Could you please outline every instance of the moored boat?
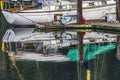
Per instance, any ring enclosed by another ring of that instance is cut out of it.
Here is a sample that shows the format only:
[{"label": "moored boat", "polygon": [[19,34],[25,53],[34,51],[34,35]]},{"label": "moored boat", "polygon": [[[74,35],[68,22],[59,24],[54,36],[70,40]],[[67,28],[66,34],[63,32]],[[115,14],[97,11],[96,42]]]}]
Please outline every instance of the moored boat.
[{"label": "moored boat", "polygon": [[[15,10],[14,12],[14,9],[10,9],[4,10],[2,12],[6,19],[8,23],[16,25],[25,26],[31,26],[29,25],[33,26],[35,24],[33,23],[38,23],[46,25],[61,24],[69,23],[69,22],[73,21],[74,24],[76,21],[77,14],[75,5],[77,4],[72,2],[70,2],[72,3],[68,2],[66,4],[63,2],[59,3],[57,3],[53,5],[45,6],[44,5],[42,9],[28,8],[29,7],[25,8],[23,7],[22,9],[24,10]],[[83,3],[83,17],[84,17],[88,20],[93,20],[104,19],[106,14],[106,13],[111,12],[115,12],[116,8],[115,3],[114,1],[110,2],[109,0],[109,2],[105,4],[102,4],[98,3],[101,5],[95,4],[98,2],[91,2]],[[94,3],[92,5],[92,7],[90,3]],[[89,7],[88,5],[89,3]]]}]

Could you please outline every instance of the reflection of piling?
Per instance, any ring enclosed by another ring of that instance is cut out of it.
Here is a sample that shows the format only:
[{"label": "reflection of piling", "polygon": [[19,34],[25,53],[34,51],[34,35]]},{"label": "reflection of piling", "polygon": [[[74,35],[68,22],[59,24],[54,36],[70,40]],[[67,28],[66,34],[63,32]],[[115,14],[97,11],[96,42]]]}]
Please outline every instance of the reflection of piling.
[{"label": "reflection of piling", "polygon": [[0,53],[0,80],[9,80],[6,78],[8,78],[7,74],[7,70],[6,63],[7,62],[5,57],[5,53]]},{"label": "reflection of piling", "polygon": [[[5,55],[5,53],[2,53],[1,50],[4,51],[5,47],[4,43],[2,43],[2,38],[5,32],[6,28],[6,22],[1,12],[1,11],[0,12],[0,48],[1,46],[0,53],[0,80],[8,80],[7,77],[8,79],[7,72],[7,64],[6,66],[7,63]],[[1,10],[4,10],[3,9],[3,5],[4,7],[3,2],[3,0],[0,0],[0,11]]]},{"label": "reflection of piling", "polygon": [[120,34],[117,38],[117,55],[116,55],[119,60],[120,60]]}]

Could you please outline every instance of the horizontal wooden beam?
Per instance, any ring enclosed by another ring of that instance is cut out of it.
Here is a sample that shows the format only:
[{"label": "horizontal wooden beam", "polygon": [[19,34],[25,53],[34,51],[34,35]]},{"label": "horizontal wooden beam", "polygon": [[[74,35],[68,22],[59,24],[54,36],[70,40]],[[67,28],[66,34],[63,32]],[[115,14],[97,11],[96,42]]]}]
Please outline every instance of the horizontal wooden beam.
[{"label": "horizontal wooden beam", "polygon": [[120,24],[116,23],[112,24],[114,23],[92,23],[94,24],[90,24],[78,25],[79,24],[73,25],[55,25],[48,27],[43,26],[45,27],[42,26],[42,28],[40,24],[40,28],[38,24],[37,24],[36,28],[37,26],[38,31],[45,32],[53,32],[51,31],[55,32],[60,31],[65,31],[80,32],[87,32],[98,31],[103,32],[116,34],[120,34]]}]

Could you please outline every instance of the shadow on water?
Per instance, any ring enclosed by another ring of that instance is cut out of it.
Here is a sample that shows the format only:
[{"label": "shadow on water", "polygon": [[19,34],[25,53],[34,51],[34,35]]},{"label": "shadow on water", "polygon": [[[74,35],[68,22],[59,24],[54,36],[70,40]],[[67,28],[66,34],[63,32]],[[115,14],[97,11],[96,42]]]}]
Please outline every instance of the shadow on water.
[{"label": "shadow on water", "polygon": [[[59,62],[43,61],[17,61],[16,64],[20,71],[20,72],[25,79],[26,80],[78,80],[77,68],[77,64],[76,62],[68,61]],[[96,59],[90,61],[89,63],[90,63],[89,67],[91,70],[91,80],[120,80],[119,76],[120,72],[120,61],[116,59],[116,49],[113,50],[104,54],[99,55]],[[10,65],[9,64],[8,70],[9,68],[8,72],[9,76],[8,75],[9,80],[20,80],[16,71],[15,68]],[[83,67],[82,65],[82,69],[81,69],[83,73],[82,74],[84,78],[82,79],[85,80],[86,80],[85,75],[87,73],[83,72],[86,70],[84,65]],[[99,66],[94,66],[97,65]]]},{"label": "shadow on water", "polygon": [[18,68],[20,69],[21,73],[25,79],[26,80],[77,80],[76,63],[74,62],[64,61],[66,62],[44,62],[28,61],[18,61],[17,64]]}]

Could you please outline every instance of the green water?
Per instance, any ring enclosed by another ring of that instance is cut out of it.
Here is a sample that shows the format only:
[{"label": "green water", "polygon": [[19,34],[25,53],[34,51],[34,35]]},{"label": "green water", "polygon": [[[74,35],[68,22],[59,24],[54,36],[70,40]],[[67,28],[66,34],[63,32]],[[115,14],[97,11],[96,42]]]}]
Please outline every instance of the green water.
[{"label": "green water", "polygon": [[[40,62],[32,61],[17,61],[17,63],[16,63],[18,68],[19,68],[20,73],[25,80],[78,80],[77,67],[77,63],[75,62],[70,61],[62,62],[44,62],[38,61]],[[120,61],[116,59],[116,54],[115,56],[116,50],[116,49],[113,50],[104,54],[102,54],[98,56],[94,59],[90,61],[89,62],[89,68],[91,71],[91,80],[120,80]],[[16,70],[13,66],[9,65],[7,69],[8,73],[8,80],[21,80],[18,75]],[[86,63],[83,63],[82,66],[82,70],[81,68],[82,74],[81,73],[82,77],[82,80],[86,80],[86,71],[85,73],[86,69],[84,64]]]},{"label": "green water", "polygon": [[[84,62],[89,61],[95,58],[96,58],[96,56],[100,54],[104,54],[104,53],[112,50],[116,48],[116,43],[107,44],[109,43],[103,45],[97,44],[85,44],[84,47],[84,52],[83,56],[84,56],[83,60]],[[78,49],[77,48],[73,48],[69,50],[67,56],[69,58],[73,61],[78,61]]]}]

